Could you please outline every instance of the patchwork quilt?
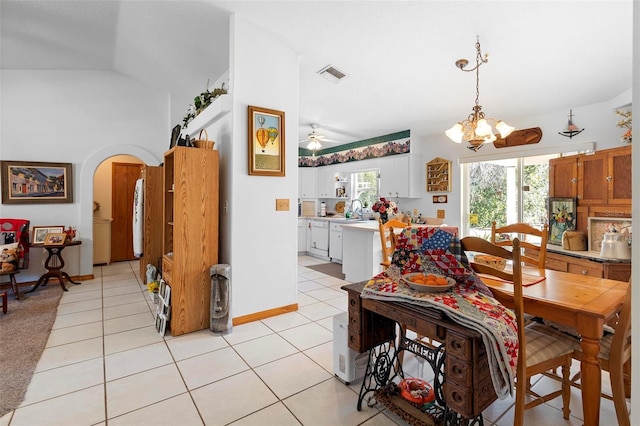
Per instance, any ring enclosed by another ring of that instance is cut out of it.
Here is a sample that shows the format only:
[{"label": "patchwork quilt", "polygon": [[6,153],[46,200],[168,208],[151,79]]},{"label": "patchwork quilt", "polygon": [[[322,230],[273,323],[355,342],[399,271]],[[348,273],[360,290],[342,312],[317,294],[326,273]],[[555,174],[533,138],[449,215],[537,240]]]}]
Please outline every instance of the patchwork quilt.
[{"label": "patchwork quilt", "polygon": [[[407,227],[400,234],[392,257],[391,266],[368,281],[361,294],[361,298],[367,298],[411,303],[437,309],[445,313],[451,320],[479,332],[482,336],[487,352],[493,384],[497,395],[501,399],[513,394],[513,386],[516,369],[518,348],[517,325],[514,313],[493,298],[489,289],[469,266],[467,258],[461,247],[455,229],[435,227]],[[441,293],[428,293],[416,291],[399,280],[402,275],[414,272],[441,274],[452,278],[457,282],[451,290]]]}]

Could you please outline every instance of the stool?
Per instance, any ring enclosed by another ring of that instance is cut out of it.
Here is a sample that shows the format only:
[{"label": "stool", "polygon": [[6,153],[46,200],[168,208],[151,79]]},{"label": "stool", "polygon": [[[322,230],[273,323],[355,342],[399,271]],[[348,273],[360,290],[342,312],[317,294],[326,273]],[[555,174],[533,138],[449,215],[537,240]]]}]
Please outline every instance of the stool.
[{"label": "stool", "polygon": [[21,271],[17,270],[13,270],[15,271],[0,272],[0,276],[3,276],[8,275],[10,280],[11,285],[15,299],[19,301],[20,297],[18,286],[15,278],[15,274],[17,274]]},{"label": "stool", "polygon": [[0,297],[2,300],[2,310],[3,314],[6,314],[7,312],[8,299],[6,291],[2,291],[1,293],[0,291]]}]

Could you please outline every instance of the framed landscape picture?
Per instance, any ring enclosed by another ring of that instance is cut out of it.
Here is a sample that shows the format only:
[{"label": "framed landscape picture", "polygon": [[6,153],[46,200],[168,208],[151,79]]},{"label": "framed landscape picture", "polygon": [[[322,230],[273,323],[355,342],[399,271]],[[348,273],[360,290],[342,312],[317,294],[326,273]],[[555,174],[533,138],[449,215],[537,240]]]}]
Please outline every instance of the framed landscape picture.
[{"label": "framed landscape picture", "polygon": [[249,105],[248,111],[249,174],[249,175],[268,176],[285,176],[285,137],[284,133],[285,125],[285,116],[284,112]]},{"label": "framed landscape picture", "polygon": [[548,206],[549,222],[549,233],[548,244],[562,245],[562,235],[565,230],[575,230],[576,224],[576,198],[560,198],[550,197]]},{"label": "framed landscape picture", "polygon": [[71,163],[32,162],[22,161],[0,161],[0,180],[2,188],[2,204],[36,204],[73,203],[73,194],[72,187],[73,181]]}]

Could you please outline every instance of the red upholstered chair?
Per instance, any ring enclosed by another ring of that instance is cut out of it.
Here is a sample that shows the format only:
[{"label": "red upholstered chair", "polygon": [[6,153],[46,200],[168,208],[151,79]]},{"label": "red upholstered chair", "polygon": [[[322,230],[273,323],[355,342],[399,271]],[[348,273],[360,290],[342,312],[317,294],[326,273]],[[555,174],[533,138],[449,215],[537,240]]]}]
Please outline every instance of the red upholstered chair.
[{"label": "red upholstered chair", "polygon": [[30,224],[29,220],[23,219],[0,218],[0,255],[12,249],[18,248],[17,259],[11,259],[8,266],[1,262],[0,276],[8,276],[15,298],[19,299],[20,295],[15,275],[19,273],[20,269],[24,269],[28,268],[29,258],[29,228]]}]

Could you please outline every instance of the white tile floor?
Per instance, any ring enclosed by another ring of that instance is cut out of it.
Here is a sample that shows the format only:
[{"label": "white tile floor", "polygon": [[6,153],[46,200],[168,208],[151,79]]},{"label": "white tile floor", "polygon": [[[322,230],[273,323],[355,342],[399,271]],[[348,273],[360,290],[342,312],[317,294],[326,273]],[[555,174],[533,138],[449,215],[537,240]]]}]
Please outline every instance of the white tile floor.
[{"label": "white tile floor", "polygon": [[[332,316],[347,310],[347,297],[340,287],[347,282],[314,271],[304,266],[324,262],[303,255],[299,259],[299,311],[234,327],[233,332],[223,337],[215,336],[206,330],[177,337],[160,337],[155,331],[153,313],[155,308],[139,278],[137,262],[123,262],[93,269],[95,278],[77,286],[71,285],[62,298],[50,338],[39,362],[23,403],[19,408],[0,419],[0,425],[154,425],[358,425],[377,426],[405,424],[394,415],[375,407],[356,411],[359,382],[347,387],[333,376]],[[526,412],[526,424],[565,425],[582,425],[580,391],[572,389],[572,417],[568,422],[563,419],[557,400]],[[484,413],[485,425],[512,425],[513,399],[494,402]],[[602,400],[601,425],[617,424],[611,401]],[[405,370],[408,375],[417,375],[417,363],[410,357],[405,357]],[[536,386],[557,385],[544,378]],[[603,388],[608,387],[609,377],[603,374]],[[45,291],[59,287],[51,285]]]}]

